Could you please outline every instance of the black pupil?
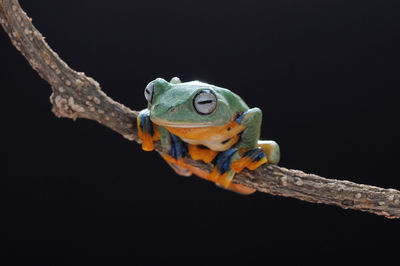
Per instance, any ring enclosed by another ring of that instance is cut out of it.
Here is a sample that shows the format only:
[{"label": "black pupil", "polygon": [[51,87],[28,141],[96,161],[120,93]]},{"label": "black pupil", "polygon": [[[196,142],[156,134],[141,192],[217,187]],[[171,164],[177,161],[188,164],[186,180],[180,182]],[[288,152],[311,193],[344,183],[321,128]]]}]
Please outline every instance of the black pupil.
[{"label": "black pupil", "polygon": [[147,89],[145,90],[147,94],[150,94],[150,91]]},{"label": "black pupil", "polygon": [[206,101],[201,101],[197,103],[199,104],[208,104],[214,102],[211,100],[204,100]]}]

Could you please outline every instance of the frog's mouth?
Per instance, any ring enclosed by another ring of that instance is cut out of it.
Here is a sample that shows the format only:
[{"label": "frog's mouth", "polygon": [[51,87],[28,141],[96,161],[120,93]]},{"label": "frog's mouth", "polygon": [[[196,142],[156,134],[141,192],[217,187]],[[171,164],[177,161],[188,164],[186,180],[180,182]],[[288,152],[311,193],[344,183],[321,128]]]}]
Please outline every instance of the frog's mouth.
[{"label": "frog's mouth", "polygon": [[151,121],[156,124],[162,126],[180,128],[197,128],[208,127],[213,124],[210,122],[193,123],[185,122],[174,122],[163,120],[164,119],[151,118]]}]

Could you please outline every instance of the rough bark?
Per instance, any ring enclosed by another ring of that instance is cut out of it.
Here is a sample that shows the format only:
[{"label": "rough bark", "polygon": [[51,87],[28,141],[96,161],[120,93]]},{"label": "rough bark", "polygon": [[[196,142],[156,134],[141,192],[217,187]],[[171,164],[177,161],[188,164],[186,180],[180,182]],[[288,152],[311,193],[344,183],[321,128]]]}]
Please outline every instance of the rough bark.
[{"label": "rough bark", "polygon": [[[38,74],[49,83],[52,89],[50,100],[53,105],[52,111],[59,117],[65,117],[74,119],[83,118],[94,120],[116,131],[129,140],[133,140],[140,143],[137,134],[136,125],[137,111],[133,111],[121,104],[114,101],[103,92],[97,82],[83,73],[71,69],[48,45],[39,31],[32,25],[31,20],[21,8],[17,0],[0,0],[0,22],[13,44],[23,55]],[[349,181],[329,179],[297,170],[292,170],[272,165],[264,165],[254,171],[245,170],[235,176],[233,181],[269,194],[291,197],[310,202],[336,205],[346,209],[353,209],[383,215],[388,218],[400,218],[400,191],[393,189],[386,189],[373,186],[358,184]],[[186,162],[200,169],[211,171],[212,165],[186,158]],[[156,142],[155,149],[160,152],[160,145]]]}]

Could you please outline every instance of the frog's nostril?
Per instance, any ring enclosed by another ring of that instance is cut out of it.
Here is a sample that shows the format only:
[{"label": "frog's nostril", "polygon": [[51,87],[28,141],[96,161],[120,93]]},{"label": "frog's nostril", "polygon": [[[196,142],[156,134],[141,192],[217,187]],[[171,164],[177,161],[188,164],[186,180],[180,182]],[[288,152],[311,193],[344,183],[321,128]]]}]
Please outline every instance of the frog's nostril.
[{"label": "frog's nostril", "polygon": [[170,112],[174,112],[176,108],[172,106],[168,108],[169,113]]}]

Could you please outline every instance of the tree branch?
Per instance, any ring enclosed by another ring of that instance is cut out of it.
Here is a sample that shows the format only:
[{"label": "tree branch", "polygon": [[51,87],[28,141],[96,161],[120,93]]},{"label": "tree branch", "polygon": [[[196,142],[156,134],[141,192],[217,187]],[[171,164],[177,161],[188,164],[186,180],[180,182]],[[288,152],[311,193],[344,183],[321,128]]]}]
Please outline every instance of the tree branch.
[{"label": "tree branch", "polygon": [[[121,104],[114,101],[103,92],[97,82],[83,73],[74,71],[48,46],[40,32],[32,25],[31,20],[21,8],[17,0],[0,0],[0,22],[13,44],[26,58],[34,70],[51,85],[53,91],[49,99],[53,105],[52,110],[57,117],[65,117],[74,119],[83,118],[94,120],[119,133],[126,138],[141,143],[137,136],[136,121],[138,111],[133,111]],[[329,179],[295,170],[266,164],[254,171],[245,170],[236,175],[233,182],[271,194],[295,198],[310,202],[336,205],[346,209],[354,209],[385,216],[389,218],[400,218],[400,191],[393,189],[387,189],[340,180]],[[212,165],[185,158],[186,162],[199,169],[211,171]],[[162,147],[156,142],[155,148],[159,153]]]}]

